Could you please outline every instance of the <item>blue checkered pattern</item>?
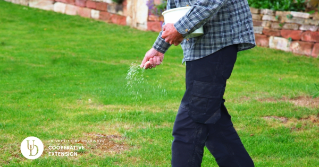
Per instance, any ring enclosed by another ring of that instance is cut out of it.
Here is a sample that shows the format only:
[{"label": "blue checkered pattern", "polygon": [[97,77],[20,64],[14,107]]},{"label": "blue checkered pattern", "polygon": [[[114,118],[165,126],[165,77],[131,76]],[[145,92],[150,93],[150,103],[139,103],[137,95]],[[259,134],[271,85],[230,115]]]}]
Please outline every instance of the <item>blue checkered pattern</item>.
[{"label": "blue checkered pattern", "polygon": [[[171,9],[179,7],[191,6],[191,9],[177,22],[174,25],[178,32],[182,34],[185,38],[181,44],[184,54],[183,62],[199,59],[209,55],[229,45],[238,44],[238,50],[240,51],[252,48],[256,45],[254,34],[251,14],[247,0],[168,0],[167,9]],[[161,38],[162,32],[160,32],[158,37],[152,47],[160,52],[165,53],[171,45]],[[187,36],[197,29],[203,25],[204,30],[204,35],[197,37],[187,39]]]}]

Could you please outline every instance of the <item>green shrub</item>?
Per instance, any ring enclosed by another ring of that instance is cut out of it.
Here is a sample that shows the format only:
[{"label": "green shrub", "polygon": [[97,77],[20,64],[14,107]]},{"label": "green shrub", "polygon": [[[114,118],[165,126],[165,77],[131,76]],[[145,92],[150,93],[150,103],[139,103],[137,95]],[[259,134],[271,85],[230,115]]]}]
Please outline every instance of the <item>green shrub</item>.
[{"label": "green shrub", "polygon": [[118,4],[122,4],[124,0],[112,0],[112,1],[117,3]]},{"label": "green shrub", "polygon": [[270,9],[278,11],[304,11],[305,9],[305,0],[248,0],[249,5],[252,7],[262,9]]},{"label": "green shrub", "polygon": [[162,11],[163,12],[166,10],[167,0],[162,0],[162,3],[161,3],[157,5],[155,4],[154,0],[148,0],[146,4],[148,6],[149,12],[149,13],[155,15],[160,16],[162,15]]}]

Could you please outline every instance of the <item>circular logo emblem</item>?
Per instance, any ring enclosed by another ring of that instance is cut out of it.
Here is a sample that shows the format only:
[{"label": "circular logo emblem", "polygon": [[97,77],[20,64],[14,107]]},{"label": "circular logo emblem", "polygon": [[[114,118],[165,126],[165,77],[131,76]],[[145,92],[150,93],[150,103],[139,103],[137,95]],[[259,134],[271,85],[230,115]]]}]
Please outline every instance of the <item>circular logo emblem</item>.
[{"label": "circular logo emblem", "polygon": [[36,137],[31,136],[24,139],[21,144],[21,152],[25,158],[26,157],[28,159],[36,159],[42,155],[44,148],[42,141]]}]

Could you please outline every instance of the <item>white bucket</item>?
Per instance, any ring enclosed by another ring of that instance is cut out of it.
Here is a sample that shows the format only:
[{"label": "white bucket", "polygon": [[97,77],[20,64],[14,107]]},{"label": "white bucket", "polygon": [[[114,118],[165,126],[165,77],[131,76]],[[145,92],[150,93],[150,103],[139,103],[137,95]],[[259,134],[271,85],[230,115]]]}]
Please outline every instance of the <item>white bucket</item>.
[{"label": "white bucket", "polygon": [[[171,9],[163,12],[162,14],[164,17],[164,22],[167,23],[175,23],[189,11],[191,7],[189,6],[187,7],[183,7]],[[203,26],[199,28],[192,33],[187,36],[186,38],[191,38],[199,36],[204,34],[203,31]]]}]

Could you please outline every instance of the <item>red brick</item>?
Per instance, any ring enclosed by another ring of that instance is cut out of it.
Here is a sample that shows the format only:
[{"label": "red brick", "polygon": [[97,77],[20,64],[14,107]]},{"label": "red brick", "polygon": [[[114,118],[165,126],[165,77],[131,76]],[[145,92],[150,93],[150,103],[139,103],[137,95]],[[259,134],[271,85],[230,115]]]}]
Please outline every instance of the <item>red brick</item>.
[{"label": "red brick", "polygon": [[253,26],[262,26],[263,21],[259,21],[253,20]]},{"label": "red brick", "polygon": [[66,4],[70,4],[74,5],[75,4],[75,0],[56,0],[54,1],[61,2]]},{"label": "red brick", "polygon": [[161,15],[160,17],[155,15],[149,15],[148,20],[153,21],[162,21],[163,23],[164,19]]},{"label": "red brick", "polygon": [[91,16],[91,9],[85,8],[83,8],[79,7],[78,11],[78,15],[80,15],[82,17],[90,18]]},{"label": "red brick", "polygon": [[263,34],[266,35],[271,36],[275,36],[280,37],[281,36],[280,31],[280,30],[265,29],[263,29]]},{"label": "red brick", "polygon": [[115,15],[112,15],[111,19],[112,23],[122,25],[126,25],[126,17],[124,16],[113,14]]},{"label": "red brick", "polygon": [[147,22],[147,29],[151,31],[160,32],[162,29],[162,22],[158,21],[153,21],[155,22],[151,21],[153,22]]},{"label": "red brick", "polygon": [[314,44],[314,46],[312,52],[312,56],[316,58],[318,58],[319,56],[319,43],[318,43]]},{"label": "red brick", "polygon": [[295,41],[299,41],[301,39],[301,35],[303,31],[299,30],[281,30],[281,36],[285,38],[290,38]]},{"label": "red brick", "polygon": [[96,2],[96,9],[102,11],[107,11],[107,3],[101,2]]},{"label": "red brick", "polygon": [[127,5],[127,0],[124,0],[122,3],[123,7],[126,7]]},{"label": "red brick", "polygon": [[86,0],[75,0],[75,5],[78,6],[82,7],[86,7]]},{"label": "red brick", "polygon": [[161,4],[162,2],[162,0],[154,0],[154,4],[157,5]]},{"label": "red brick", "polygon": [[100,15],[99,19],[111,22],[112,16],[114,14],[112,14],[108,12],[101,11],[100,14]]},{"label": "red brick", "polygon": [[314,42],[319,42],[319,34],[318,30],[317,32],[305,31],[307,32],[303,32],[301,36],[301,40],[303,41]]},{"label": "red brick", "polygon": [[86,1],[86,7],[92,9],[96,9],[96,2],[92,1]]},{"label": "red brick", "polygon": [[292,43],[291,41],[290,48],[293,53],[305,55],[311,56],[313,49],[314,43],[310,42],[294,41]]},{"label": "red brick", "polygon": [[265,35],[255,34],[255,40],[257,45],[260,46],[265,47],[269,47],[269,37]]}]

